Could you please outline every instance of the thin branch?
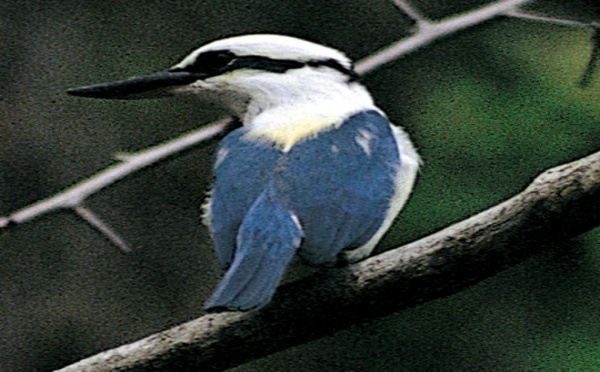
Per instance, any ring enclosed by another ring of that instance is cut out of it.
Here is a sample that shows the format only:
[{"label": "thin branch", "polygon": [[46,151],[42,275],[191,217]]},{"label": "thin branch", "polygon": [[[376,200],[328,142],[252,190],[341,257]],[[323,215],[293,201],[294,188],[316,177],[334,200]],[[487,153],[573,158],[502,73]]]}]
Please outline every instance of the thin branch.
[{"label": "thin branch", "polygon": [[559,242],[579,235],[600,225],[600,151],[585,158],[546,171],[535,179],[524,191],[498,205],[422,239],[344,268],[328,270],[284,286],[279,289],[271,305],[259,311],[244,313],[227,312],[207,315],[124,346],[103,352],[64,368],[59,372],[139,371],[158,370],[205,371],[226,369],[332,333],[358,323],[379,318],[419,304],[456,293]]},{"label": "thin branch", "polygon": [[[23,208],[6,217],[0,217],[0,229],[5,228],[13,224],[19,224],[61,208],[73,208],[83,203],[86,198],[108,186],[136,172],[165,158],[220,134],[229,123],[230,119],[223,119],[214,124],[209,125],[173,140],[136,153],[117,157],[123,162],[110,167],[50,197]],[[404,55],[414,51],[434,41],[447,36],[455,32],[489,20],[519,6],[532,2],[532,0],[503,0],[470,12],[431,24],[427,27],[420,29],[418,33],[391,45],[379,51],[357,63],[356,70],[359,74],[364,74]],[[413,9],[405,4],[403,9]]]},{"label": "thin branch", "polygon": [[583,27],[600,28],[600,21],[584,21],[572,19],[567,19],[555,17],[543,14],[534,13],[529,11],[525,11],[521,9],[513,8],[505,12],[505,15],[516,18],[538,21],[548,23],[552,23],[560,25],[579,27],[579,28]]},{"label": "thin branch", "polygon": [[394,4],[402,11],[413,20],[416,24],[418,29],[425,27],[430,24],[430,20],[426,18],[414,7],[406,0],[394,0]]},{"label": "thin branch", "polygon": [[89,209],[81,205],[78,205],[73,208],[77,215],[81,217],[83,220],[96,229],[104,236],[108,238],[114,245],[121,249],[122,252],[127,253],[131,252],[131,249],[125,241],[109,226],[105,223],[93,212]]},{"label": "thin branch", "polygon": [[42,200],[15,212],[9,216],[0,218],[0,229],[12,223],[22,223],[50,212],[60,209],[72,209],[78,207],[91,195],[134,173],[139,170],[159,161],[212,138],[220,134],[232,119],[226,118],[202,128],[185,134],[177,138],[141,151],[136,153],[130,154],[119,163],[109,167],[89,178],[85,179],[78,183],[47,199]]},{"label": "thin branch", "polygon": [[402,56],[419,49],[435,41],[449,36],[457,32],[482,23],[502,15],[515,8],[532,2],[532,0],[503,0],[462,14],[438,21],[428,23],[427,27],[421,27],[418,32],[391,45],[360,61],[356,66],[356,71],[360,74],[365,74],[387,63],[395,60]]}]

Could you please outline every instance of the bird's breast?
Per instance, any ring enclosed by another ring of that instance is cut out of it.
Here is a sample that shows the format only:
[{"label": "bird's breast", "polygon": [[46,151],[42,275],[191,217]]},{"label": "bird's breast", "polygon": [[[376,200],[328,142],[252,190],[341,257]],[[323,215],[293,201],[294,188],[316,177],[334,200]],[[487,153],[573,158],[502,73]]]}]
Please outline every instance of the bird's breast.
[{"label": "bird's breast", "polygon": [[318,116],[302,116],[291,119],[287,118],[275,121],[267,122],[260,122],[249,127],[247,132],[244,137],[245,140],[263,142],[269,142],[273,143],[284,152],[288,152],[293,146],[305,140],[313,138],[323,132],[338,126],[343,121],[339,118],[330,116]]}]

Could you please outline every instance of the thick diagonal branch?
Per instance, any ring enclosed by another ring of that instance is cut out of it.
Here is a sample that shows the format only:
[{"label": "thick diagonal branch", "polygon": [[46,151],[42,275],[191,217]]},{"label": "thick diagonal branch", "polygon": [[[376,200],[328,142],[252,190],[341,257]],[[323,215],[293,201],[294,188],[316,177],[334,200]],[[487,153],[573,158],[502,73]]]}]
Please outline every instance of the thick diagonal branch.
[{"label": "thick diagonal branch", "polygon": [[548,170],[542,174],[522,192],[496,206],[420,240],[342,269],[332,269],[282,287],[269,307],[257,312],[211,314],[124,346],[98,354],[61,370],[65,372],[90,371],[139,371],[156,370],[203,371],[229,368],[332,333],[354,324],[390,314],[411,306],[455,293],[539,252],[559,241],[573,237],[600,225],[600,151],[583,159]]}]

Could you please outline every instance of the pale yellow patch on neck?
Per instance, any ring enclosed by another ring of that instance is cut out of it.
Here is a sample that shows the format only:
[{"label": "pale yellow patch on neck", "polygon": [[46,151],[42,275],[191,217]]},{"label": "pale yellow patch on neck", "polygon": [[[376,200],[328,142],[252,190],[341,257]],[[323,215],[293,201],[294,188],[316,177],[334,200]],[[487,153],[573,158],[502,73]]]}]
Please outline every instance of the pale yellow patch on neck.
[{"label": "pale yellow patch on neck", "polygon": [[301,116],[292,121],[287,121],[283,123],[275,123],[271,125],[250,128],[246,136],[249,140],[260,140],[273,142],[285,152],[289,151],[294,145],[306,139],[317,136],[321,132],[336,126],[340,121],[326,116]]}]

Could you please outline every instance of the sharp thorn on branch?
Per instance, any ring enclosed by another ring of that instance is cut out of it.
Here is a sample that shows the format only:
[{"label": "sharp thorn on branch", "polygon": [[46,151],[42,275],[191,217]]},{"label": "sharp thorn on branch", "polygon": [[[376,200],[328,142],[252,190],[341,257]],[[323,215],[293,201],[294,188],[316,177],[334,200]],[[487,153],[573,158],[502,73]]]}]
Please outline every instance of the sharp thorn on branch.
[{"label": "sharp thorn on branch", "polygon": [[113,154],[113,159],[114,159],[118,161],[126,161],[130,160],[133,156],[131,153],[125,152],[118,152]]},{"label": "sharp thorn on branch", "polygon": [[124,253],[128,253],[132,251],[126,242],[109,226],[105,223],[93,212],[89,209],[81,205],[78,205],[73,208],[77,215],[79,216],[86,222],[93,227]]},{"label": "sharp thorn on branch", "polygon": [[415,22],[417,31],[421,28],[428,26],[432,22],[425,17],[414,7],[406,0],[394,0],[394,4],[404,13]]}]

